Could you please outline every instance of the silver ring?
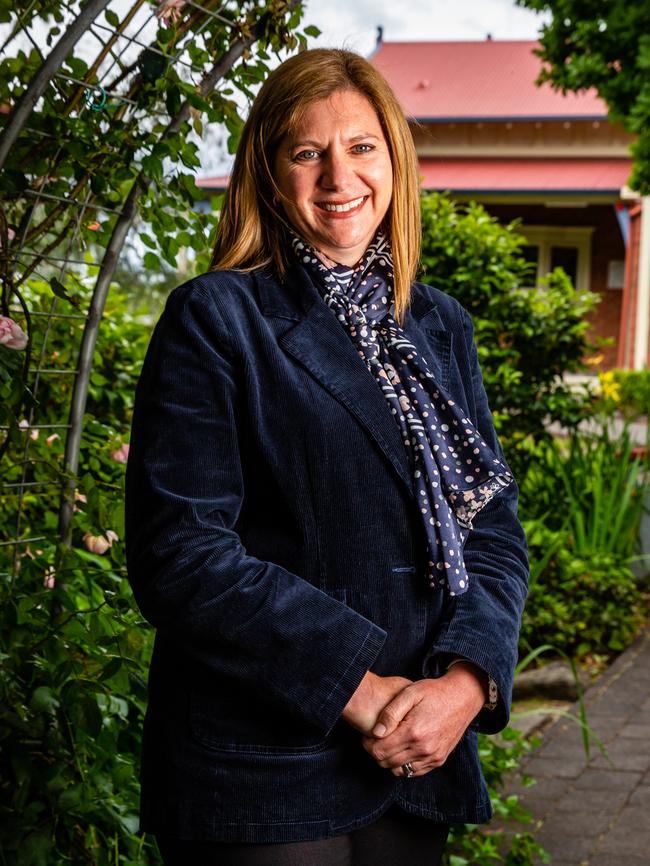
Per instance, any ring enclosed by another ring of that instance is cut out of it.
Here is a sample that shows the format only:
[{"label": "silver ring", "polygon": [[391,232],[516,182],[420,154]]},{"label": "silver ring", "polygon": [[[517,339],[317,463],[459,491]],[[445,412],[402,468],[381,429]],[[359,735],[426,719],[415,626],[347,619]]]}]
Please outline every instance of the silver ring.
[{"label": "silver ring", "polygon": [[402,769],[406,778],[410,778],[415,772],[410,762],[407,762],[402,765]]}]

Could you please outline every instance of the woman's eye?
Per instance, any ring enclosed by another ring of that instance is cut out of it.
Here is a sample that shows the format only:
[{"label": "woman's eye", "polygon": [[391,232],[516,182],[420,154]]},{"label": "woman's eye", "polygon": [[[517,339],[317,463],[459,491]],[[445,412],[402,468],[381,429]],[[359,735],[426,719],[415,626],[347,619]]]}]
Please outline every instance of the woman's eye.
[{"label": "woman's eye", "polygon": [[314,150],[306,150],[300,152],[294,156],[294,160],[305,161],[310,161],[319,156],[319,152]]},{"label": "woman's eye", "polygon": [[354,151],[358,153],[367,153],[373,150],[373,146],[370,144],[362,143],[354,146]]}]

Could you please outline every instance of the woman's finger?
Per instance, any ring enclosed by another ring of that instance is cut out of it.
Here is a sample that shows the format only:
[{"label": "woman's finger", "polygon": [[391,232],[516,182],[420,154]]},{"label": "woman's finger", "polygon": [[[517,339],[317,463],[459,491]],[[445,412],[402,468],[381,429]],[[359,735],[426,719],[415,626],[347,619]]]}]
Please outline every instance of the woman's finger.
[{"label": "woman's finger", "polygon": [[411,749],[405,749],[389,757],[377,761],[378,765],[385,769],[389,769],[393,770],[398,769],[403,766],[406,762],[417,762],[420,764],[425,764],[431,760],[430,756],[418,753]]},{"label": "woman's finger", "polygon": [[394,697],[383,709],[378,716],[377,721],[372,731],[372,735],[377,738],[381,738],[389,736],[397,727],[402,720],[418,701],[418,694],[411,686],[407,686]]},{"label": "woman's finger", "polygon": [[[391,769],[391,773],[398,778],[412,778],[424,775],[437,767],[439,765],[429,763],[425,761],[418,761],[416,758],[408,762],[406,761],[402,765]],[[408,763],[413,773],[407,774],[403,765]]]}]

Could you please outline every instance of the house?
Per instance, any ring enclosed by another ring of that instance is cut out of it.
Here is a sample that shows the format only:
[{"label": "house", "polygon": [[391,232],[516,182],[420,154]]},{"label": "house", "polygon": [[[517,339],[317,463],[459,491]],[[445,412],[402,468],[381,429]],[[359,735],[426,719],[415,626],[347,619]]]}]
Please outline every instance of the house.
[{"label": "house", "polygon": [[[650,292],[650,251],[642,255],[642,202],[626,185],[631,170],[630,145],[633,136],[608,119],[606,106],[593,91],[561,95],[546,84],[539,88],[535,83],[541,68],[534,41],[385,42],[380,39],[371,60],[392,85],[409,119],[420,161],[423,189],[449,191],[458,201],[477,200],[504,224],[518,217],[528,242],[523,252],[537,267],[538,279],[560,264],[577,287],[598,292],[602,298],[592,318],[593,333],[613,340],[603,351],[602,369],[615,366],[640,367],[648,364],[648,296]],[[650,232],[650,216],[648,212],[645,233]]]}]

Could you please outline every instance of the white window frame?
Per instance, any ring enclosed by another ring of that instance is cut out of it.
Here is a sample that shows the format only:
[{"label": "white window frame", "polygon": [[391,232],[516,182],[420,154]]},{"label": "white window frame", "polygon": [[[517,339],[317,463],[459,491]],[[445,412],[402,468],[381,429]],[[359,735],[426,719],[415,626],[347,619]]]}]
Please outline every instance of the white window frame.
[{"label": "white window frame", "polygon": [[577,248],[577,261],[576,288],[581,291],[589,291],[591,284],[591,256],[594,227],[570,227],[535,225],[519,225],[518,230],[526,239],[527,245],[537,247],[539,252],[538,257],[536,279],[537,283],[550,272],[551,256],[551,248],[555,246]]}]

